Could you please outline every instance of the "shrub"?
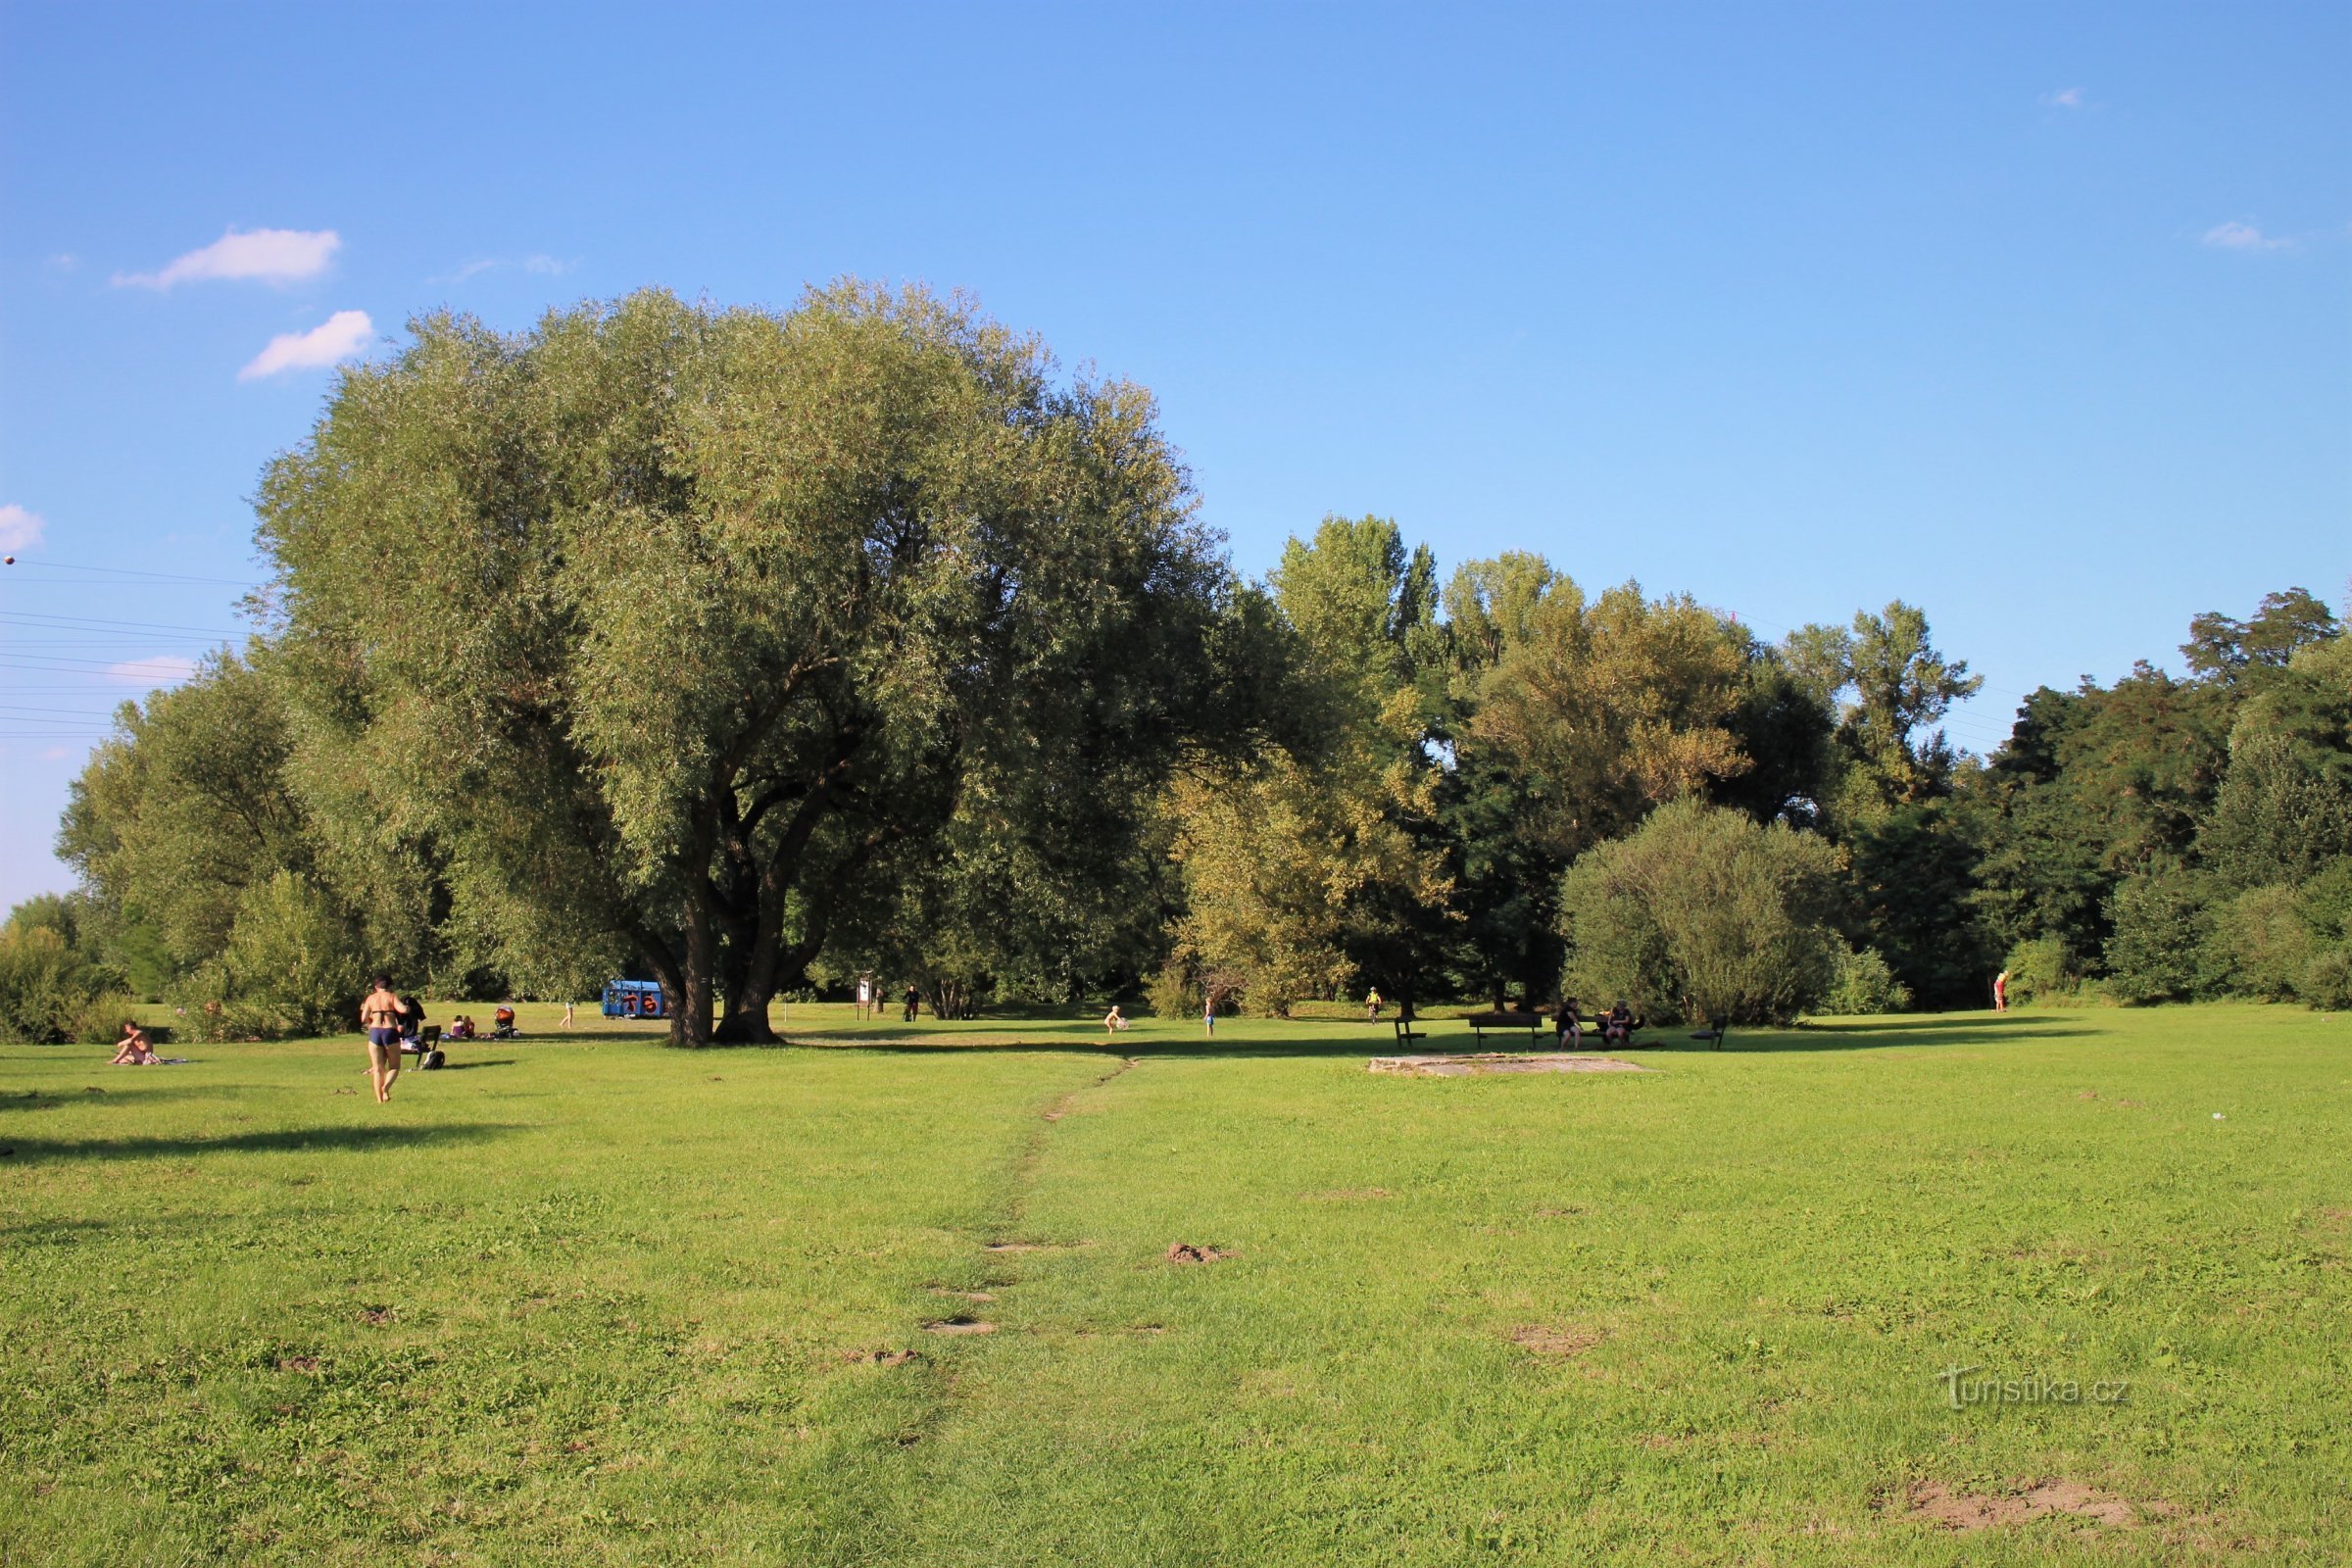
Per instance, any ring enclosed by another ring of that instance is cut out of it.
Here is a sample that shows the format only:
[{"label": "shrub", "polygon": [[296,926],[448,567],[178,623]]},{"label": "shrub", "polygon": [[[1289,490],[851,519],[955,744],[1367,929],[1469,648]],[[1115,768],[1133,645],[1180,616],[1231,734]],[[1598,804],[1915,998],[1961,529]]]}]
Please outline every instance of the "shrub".
[{"label": "shrub", "polygon": [[1817,1006],[1817,1010],[1832,1015],[1868,1015],[1903,1011],[1912,1004],[1912,994],[1896,977],[1885,958],[1874,949],[1844,950],[1836,955],[1832,978]]},{"label": "shrub", "polygon": [[1746,814],[1687,798],[1658,808],[1636,833],[1581,856],[1563,881],[1563,923],[1571,947],[1564,987],[1597,1008],[1622,997],[1647,1016],[1664,1021],[1728,1015],[1741,1022],[1786,1021],[1816,1003],[1831,985],[1839,945],[1831,925],[1839,860],[1831,844],[1782,823],[1760,824]]},{"label": "shrub", "polygon": [[1153,1015],[1166,1020],[1198,1014],[1200,998],[1200,988],[1190,963],[1181,956],[1173,956],[1153,975],[1147,989],[1147,1004]]},{"label": "shrub", "polygon": [[2311,957],[2297,987],[2298,994],[2313,1008],[2333,1011],[2352,1010],[2352,945],[2322,948]]},{"label": "shrub", "polygon": [[2250,888],[2213,911],[2213,951],[2208,963],[2208,971],[2227,976],[2231,991],[2274,1001],[2296,997],[2315,953],[2314,934],[2303,916],[2296,890],[2282,886]]},{"label": "shrub", "polygon": [[324,893],[292,872],[280,871],[243,893],[226,947],[219,958],[198,967],[182,990],[197,1032],[211,1039],[281,1038],[356,1027],[356,1006],[366,963],[352,920]]},{"label": "shrub", "polygon": [[86,964],[70,949],[64,935],[47,926],[17,926],[0,933],[0,1041],[50,1045],[68,1040],[74,1014],[97,990]]},{"label": "shrub", "polygon": [[2080,999],[2082,980],[2082,970],[2062,938],[2046,937],[2022,942],[2012,949],[2003,964],[2009,975],[2007,993],[2011,1004],[2074,1002]]},{"label": "shrub", "polygon": [[2212,990],[2213,924],[2206,882],[2192,873],[2174,871],[2135,876],[2120,886],[2109,902],[2113,933],[2107,945],[2108,989],[2116,1000],[2132,1004],[2187,999]]}]

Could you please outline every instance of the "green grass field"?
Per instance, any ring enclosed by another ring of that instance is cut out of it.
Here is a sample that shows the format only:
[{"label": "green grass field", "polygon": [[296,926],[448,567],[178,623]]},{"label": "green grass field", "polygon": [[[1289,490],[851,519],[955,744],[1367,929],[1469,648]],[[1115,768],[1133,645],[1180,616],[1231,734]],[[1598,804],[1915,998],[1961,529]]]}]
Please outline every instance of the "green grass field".
[{"label": "green grass field", "polygon": [[[369,1101],[357,1041],[171,1049],[193,1065],[115,1070],[91,1048],[0,1048],[0,1562],[78,1563],[1637,1563],[2341,1562],[2351,1550],[2352,1018],[2219,1007],[1861,1020],[1642,1054],[1647,1073],[1408,1080],[1364,1071],[1391,1036],[1356,1021],[1140,1025],[1107,1051],[1092,1020],[855,1025],[844,1008],[793,1009],[799,1048],[677,1053],[616,1026],[458,1049],[459,1071],[404,1075],[389,1107]],[[1179,1242],[1228,1255],[1172,1263]]]}]

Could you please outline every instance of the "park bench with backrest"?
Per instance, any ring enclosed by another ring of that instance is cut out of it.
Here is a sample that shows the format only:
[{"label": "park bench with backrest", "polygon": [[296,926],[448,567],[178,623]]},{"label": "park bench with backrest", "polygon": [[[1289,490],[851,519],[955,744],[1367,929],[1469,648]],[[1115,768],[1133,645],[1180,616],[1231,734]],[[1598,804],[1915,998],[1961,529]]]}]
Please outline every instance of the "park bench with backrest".
[{"label": "park bench with backrest", "polygon": [[1465,1020],[1481,1043],[1489,1030],[1503,1031],[1527,1030],[1532,1044],[1543,1032],[1545,1021],[1542,1011],[1531,1009],[1497,1009],[1469,1014]]}]

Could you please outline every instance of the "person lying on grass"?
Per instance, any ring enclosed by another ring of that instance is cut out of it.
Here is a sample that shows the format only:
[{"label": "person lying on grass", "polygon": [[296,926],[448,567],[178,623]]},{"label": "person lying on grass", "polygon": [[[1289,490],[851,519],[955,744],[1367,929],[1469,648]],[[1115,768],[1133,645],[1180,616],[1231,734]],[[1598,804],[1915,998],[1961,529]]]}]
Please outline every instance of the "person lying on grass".
[{"label": "person lying on grass", "polygon": [[153,1050],[149,1036],[134,1021],[125,1020],[122,1025],[122,1033],[118,1050],[110,1064],[119,1065],[145,1065],[160,1064],[160,1058]]}]

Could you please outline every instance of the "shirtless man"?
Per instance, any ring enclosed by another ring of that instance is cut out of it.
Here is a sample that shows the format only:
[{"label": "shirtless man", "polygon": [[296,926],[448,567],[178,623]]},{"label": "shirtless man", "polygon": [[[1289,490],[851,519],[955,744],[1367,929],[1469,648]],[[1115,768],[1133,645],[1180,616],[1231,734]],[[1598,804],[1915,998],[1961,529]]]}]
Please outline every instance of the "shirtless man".
[{"label": "shirtless man", "polygon": [[149,1037],[134,1021],[125,1020],[118,1051],[110,1064],[160,1064],[160,1059],[153,1051]]},{"label": "shirtless man", "polygon": [[400,1071],[400,1019],[410,1011],[408,1004],[392,992],[389,977],[376,976],[371,990],[360,1006],[360,1021],[368,1033],[369,1072],[378,1103],[388,1102],[391,1088]]}]

